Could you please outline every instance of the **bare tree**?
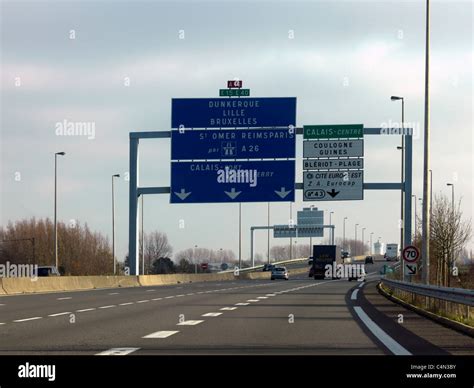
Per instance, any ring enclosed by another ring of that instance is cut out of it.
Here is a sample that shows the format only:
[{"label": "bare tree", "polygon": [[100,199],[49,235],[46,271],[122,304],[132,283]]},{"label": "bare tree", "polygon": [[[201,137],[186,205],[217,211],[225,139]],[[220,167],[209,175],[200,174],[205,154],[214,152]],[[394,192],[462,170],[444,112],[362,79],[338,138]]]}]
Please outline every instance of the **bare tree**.
[{"label": "bare tree", "polygon": [[[170,245],[166,234],[156,231],[149,233],[145,233],[144,239],[145,241],[145,273],[149,273],[155,261],[161,258],[169,258],[171,255],[173,250],[171,245]],[[140,252],[143,248],[141,245],[141,239],[140,241]]]}]

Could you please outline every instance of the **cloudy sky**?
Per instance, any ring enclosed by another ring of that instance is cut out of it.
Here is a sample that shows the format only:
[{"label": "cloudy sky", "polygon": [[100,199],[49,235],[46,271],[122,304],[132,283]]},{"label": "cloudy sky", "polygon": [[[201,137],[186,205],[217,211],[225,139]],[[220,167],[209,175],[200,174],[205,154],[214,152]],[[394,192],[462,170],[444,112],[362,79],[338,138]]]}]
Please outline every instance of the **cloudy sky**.
[{"label": "cloudy sky", "polygon": [[[116,182],[117,250],[120,259],[126,254],[128,242],[128,182],[123,179],[128,171],[128,134],[132,131],[169,130],[172,97],[216,97],[228,79],[241,78],[253,96],[271,97],[286,96],[297,97],[297,125],[343,123],[363,123],[367,128],[400,123],[401,103],[389,101],[391,95],[405,96],[406,121],[415,128],[414,151],[414,195],[422,195],[422,165],[424,82],[424,1],[312,1],[142,1],[1,1],[1,224],[28,217],[53,217],[54,152],[64,151],[68,154],[59,160],[59,219],[87,222],[91,228],[111,236],[111,174],[120,173],[123,177]],[[436,1],[432,2],[431,98],[433,192],[451,195],[446,183],[455,181],[456,199],[461,198],[465,217],[473,216],[472,60],[472,2]],[[145,231],[158,230],[167,233],[175,251],[195,246],[238,250],[238,204],[169,205],[169,194],[145,197]],[[342,218],[348,216],[347,235],[353,237],[355,222],[386,242],[398,242],[399,192],[366,191],[364,201],[304,203],[298,190],[293,210],[312,204],[334,213],[337,237],[342,234]],[[369,136],[365,141],[365,182],[397,182],[400,178],[400,153],[396,150],[400,137]],[[170,140],[143,141],[140,148],[140,181],[142,186],[170,186]],[[266,224],[266,204],[243,204],[243,258],[249,257],[249,227]],[[65,121],[95,123],[95,136],[57,136],[56,123]],[[271,224],[288,223],[289,203],[271,204]],[[256,251],[266,254],[266,232],[256,234]],[[297,140],[297,181],[302,181],[301,162],[301,136]],[[185,228],[179,229],[180,220],[184,220]],[[284,241],[272,239],[274,245]]]}]

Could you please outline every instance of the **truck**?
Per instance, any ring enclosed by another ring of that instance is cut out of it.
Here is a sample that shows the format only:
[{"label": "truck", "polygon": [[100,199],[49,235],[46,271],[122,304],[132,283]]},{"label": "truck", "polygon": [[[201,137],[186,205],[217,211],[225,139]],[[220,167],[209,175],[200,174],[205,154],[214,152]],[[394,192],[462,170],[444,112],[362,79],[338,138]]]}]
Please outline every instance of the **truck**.
[{"label": "truck", "polygon": [[324,279],[326,272],[326,266],[329,265],[333,268],[333,265],[336,260],[336,245],[313,245],[313,257],[311,272],[315,280],[316,279]]},{"label": "truck", "polygon": [[386,245],[386,251],[384,257],[385,260],[388,261],[396,261],[398,257],[398,244],[394,243],[392,243]]}]

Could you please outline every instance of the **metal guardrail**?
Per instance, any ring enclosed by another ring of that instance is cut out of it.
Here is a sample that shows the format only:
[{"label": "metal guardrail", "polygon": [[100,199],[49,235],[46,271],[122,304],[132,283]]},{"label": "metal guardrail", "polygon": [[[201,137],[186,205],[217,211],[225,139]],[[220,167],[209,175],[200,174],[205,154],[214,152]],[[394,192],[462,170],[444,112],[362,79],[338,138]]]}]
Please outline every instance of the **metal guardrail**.
[{"label": "metal guardrail", "polygon": [[385,278],[380,281],[390,287],[396,288],[400,290],[413,293],[419,295],[448,301],[469,306],[474,306],[474,290],[457,288],[444,287],[420,284],[404,282]]}]

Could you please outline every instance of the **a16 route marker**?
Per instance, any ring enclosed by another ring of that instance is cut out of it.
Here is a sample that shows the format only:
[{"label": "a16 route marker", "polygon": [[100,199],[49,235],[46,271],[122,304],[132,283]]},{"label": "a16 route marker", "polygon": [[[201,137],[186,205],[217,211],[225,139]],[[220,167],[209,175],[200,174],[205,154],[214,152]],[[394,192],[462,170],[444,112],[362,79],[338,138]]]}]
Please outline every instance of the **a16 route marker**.
[{"label": "a16 route marker", "polygon": [[417,247],[413,246],[406,246],[403,251],[402,254],[404,261],[408,262],[409,263],[415,263],[418,259],[420,255],[420,253]]}]

